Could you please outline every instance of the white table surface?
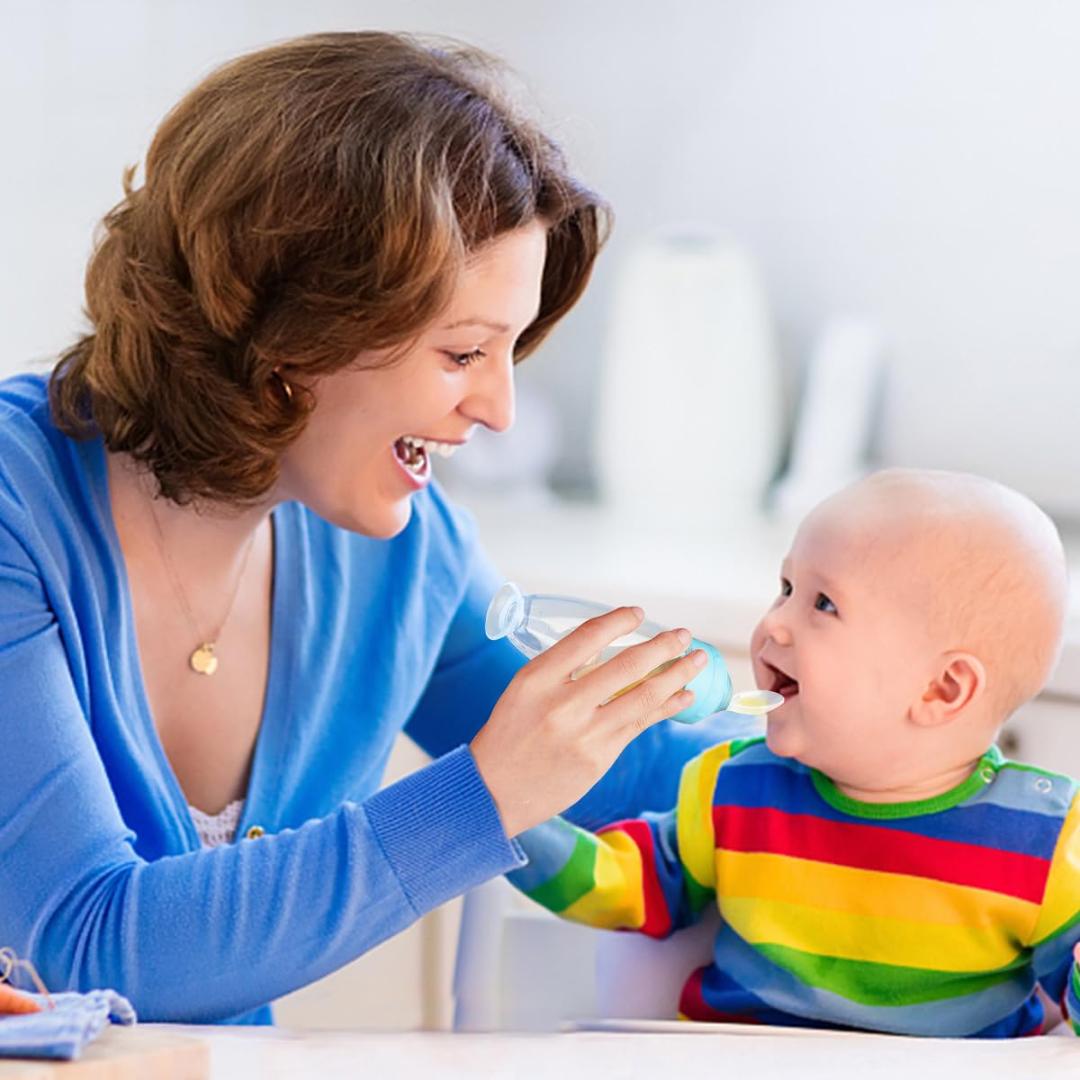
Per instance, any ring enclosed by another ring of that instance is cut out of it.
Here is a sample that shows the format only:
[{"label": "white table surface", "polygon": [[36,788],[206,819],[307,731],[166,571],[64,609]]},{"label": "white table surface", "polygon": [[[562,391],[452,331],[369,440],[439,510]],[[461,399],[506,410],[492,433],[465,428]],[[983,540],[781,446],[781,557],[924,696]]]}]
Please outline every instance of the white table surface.
[{"label": "white table surface", "polygon": [[513,1077],[561,1080],[634,1077],[727,1078],[734,1080],[800,1080],[807,1077],[857,1077],[861,1080],[957,1080],[962,1077],[1057,1078],[1080,1076],[1080,1042],[1070,1036],[998,1041],[935,1040],[715,1025],[685,1025],[687,1033],[580,1032],[542,1035],[421,1033],[299,1032],[278,1029],[168,1028],[207,1041],[211,1050],[211,1080],[290,1080],[294,1078],[442,1078]]}]

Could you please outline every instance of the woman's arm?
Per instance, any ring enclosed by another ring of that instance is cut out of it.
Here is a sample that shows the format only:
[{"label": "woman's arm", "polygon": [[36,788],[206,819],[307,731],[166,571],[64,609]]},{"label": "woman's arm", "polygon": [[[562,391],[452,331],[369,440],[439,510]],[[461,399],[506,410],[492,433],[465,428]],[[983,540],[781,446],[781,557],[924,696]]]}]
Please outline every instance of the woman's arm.
[{"label": "woman's arm", "polygon": [[465,747],[359,804],[346,804],[327,818],[272,836],[148,862],[136,855],[75,687],[60,633],[32,559],[12,533],[0,524],[0,761],[0,942],[32,960],[51,990],[112,986],[131,999],[145,1020],[210,1022],[245,1012],[320,977],[388,938],[441,902],[521,862],[517,850],[505,837],[495,806]]},{"label": "woman's arm", "polygon": [[[426,752],[435,758],[456,746],[470,741],[487,719],[502,693],[527,660],[505,639],[490,642],[483,629],[487,607],[502,581],[480,549],[475,547],[468,583],[446,638],[435,671],[420,702],[406,727],[406,732]],[[681,770],[688,761],[712,745],[734,738],[760,733],[761,723],[755,718],[722,713],[694,725],[661,720],[629,744],[614,765],[591,790],[562,814],[571,822],[589,829],[653,810],[662,810],[674,806]]]}]

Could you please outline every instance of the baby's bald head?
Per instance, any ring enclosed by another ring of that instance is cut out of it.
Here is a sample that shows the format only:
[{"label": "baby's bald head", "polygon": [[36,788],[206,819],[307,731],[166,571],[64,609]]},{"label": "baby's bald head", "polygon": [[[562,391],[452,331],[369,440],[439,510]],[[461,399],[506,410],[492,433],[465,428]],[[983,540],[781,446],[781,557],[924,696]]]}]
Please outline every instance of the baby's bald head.
[{"label": "baby's bald head", "polygon": [[819,506],[803,526],[827,531],[845,545],[858,565],[853,567],[883,599],[919,620],[943,651],[965,651],[977,656],[986,667],[988,693],[1001,720],[1039,691],[1048,679],[1060,651],[1066,607],[1067,569],[1060,537],[1048,516],[1028,498],[994,481],[966,474],[925,470],[889,469],[853,484]]}]

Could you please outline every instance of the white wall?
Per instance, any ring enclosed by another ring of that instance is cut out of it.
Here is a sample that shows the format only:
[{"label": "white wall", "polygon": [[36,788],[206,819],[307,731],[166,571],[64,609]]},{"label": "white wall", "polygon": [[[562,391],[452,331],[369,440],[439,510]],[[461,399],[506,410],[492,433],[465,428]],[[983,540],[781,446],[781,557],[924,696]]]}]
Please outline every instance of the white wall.
[{"label": "white wall", "polygon": [[[4,138],[0,209],[4,240],[0,272],[0,372],[61,348],[78,324],[82,270],[94,221],[118,198],[121,166],[141,158],[155,123],[180,93],[216,63],[244,48],[315,29],[374,27],[454,33],[503,54],[523,76],[583,172],[610,197],[619,215],[616,238],[588,298],[522,377],[557,394],[569,430],[560,471],[565,482],[585,475],[595,355],[601,348],[613,263],[633,238],[676,219],[713,223],[747,243],[762,261],[789,366],[796,367],[821,323],[833,313],[861,312],[879,321],[893,347],[884,449],[887,460],[977,468],[1018,484],[1058,509],[1080,515],[1080,425],[1073,420],[1080,397],[1080,213],[1075,192],[1080,191],[1080,5],[1048,0],[722,0],[657,4],[549,0],[541,5],[475,0],[171,2],[166,0],[6,0],[0,8],[0,93]],[[677,377],[678,357],[660,362]]]}]

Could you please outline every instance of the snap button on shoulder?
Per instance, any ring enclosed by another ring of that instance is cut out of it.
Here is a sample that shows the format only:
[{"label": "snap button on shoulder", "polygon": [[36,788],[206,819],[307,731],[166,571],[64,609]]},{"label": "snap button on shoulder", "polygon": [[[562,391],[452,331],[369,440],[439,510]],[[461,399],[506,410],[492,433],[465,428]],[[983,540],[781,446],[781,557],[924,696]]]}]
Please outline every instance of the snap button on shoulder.
[{"label": "snap button on shoulder", "polygon": [[245,837],[249,839],[256,839],[265,835],[265,831],[260,825],[252,825],[246,830]]},{"label": "snap button on shoulder", "polygon": [[1045,794],[1050,792],[1053,787],[1052,781],[1046,777],[1039,777],[1035,783],[1035,789],[1040,793]]}]

